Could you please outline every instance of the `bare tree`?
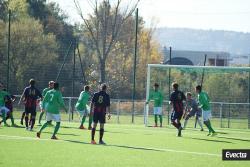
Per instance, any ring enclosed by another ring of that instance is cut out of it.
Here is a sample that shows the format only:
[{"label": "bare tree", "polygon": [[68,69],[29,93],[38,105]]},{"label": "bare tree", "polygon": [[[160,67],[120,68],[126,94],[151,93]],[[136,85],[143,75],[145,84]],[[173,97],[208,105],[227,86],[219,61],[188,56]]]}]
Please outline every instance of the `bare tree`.
[{"label": "bare tree", "polygon": [[93,1],[95,2],[89,0],[89,3],[92,7],[94,11],[92,15],[90,13],[89,18],[85,18],[79,3],[77,0],[74,0],[75,5],[79,15],[80,15],[83,20],[84,24],[88,31],[92,42],[95,47],[99,62],[100,78],[101,83],[105,82],[106,78],[105,79],[106,73],[106,61],[114,45],[117,41],[120,32],[122,27],[126,22],[127,19],[132,15],[136,8],[140,0],[135,0],[135,3],[132,3],[132,0],[125,6],[121,5],[122,0],[117,0],[112,8],[110,2],[115,0],[102,0],[99,4],[97,0]]}]

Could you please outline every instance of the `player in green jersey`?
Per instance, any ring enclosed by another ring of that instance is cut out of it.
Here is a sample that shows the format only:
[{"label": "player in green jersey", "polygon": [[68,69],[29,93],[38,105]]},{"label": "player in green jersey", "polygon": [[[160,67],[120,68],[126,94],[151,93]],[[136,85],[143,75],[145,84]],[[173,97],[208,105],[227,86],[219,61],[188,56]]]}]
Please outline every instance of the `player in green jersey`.
[{"label": "player in green jersey", "polygon": [[[47,115],[46,120],[47,118],[47,122],[43,124],[39,131],[38,133],[37,131],[37,136],[39,139],[42,131],[43,130],[44,130],[50,122],[50,121],[54,120],[56,123],[56,124],[53,135],[52,135],[51,139],[57,139],[56,135],[60,127],[61,118],[60,116],[59,109],[62,108],[67,112],[67,110],[64,103],[61,92],[59,90],[59,85],[58,83],[54,83],[54,88],[46,93],[46,94],[42,102],[42,106],[43,110],[46,108]],[[48,104],[47,105],[47,106],[44,105]]]},{"label": "player in green jersey", "polygon": [[153,126],[157,127],[158,125],[158,117],[159,115],[160,123],[160,127],[162,127],[162,110],[163,96],[161,91],[159,91],[159,85],[160,84],[156,83],[154,85],[154,91],[150,92],[149,97],[146,102],[147,103],[151,100],[155,101],[154,102],[154,111],[155,125]]},{"label": "player in green jersey", "polygon": [[92,116],[90,114],[90,109],[88,105],[87,104],[90,98],[90,92],[89,94],[90,88],[87,84],[84,88],[84,91],[81,92],[77,102],[75,106],[75,107],[81,118],[81,123],[79,128],[81,129],[85,129],[85,127],[83,126],[86,119],[87,115],[89,115],[89,124],[88,129],[90,130],[93,128],[91,127],[92,121]]},{"label": "player in green jersey", "polygon": [[[42,95],[44,98],[45,96],[48,91],[53,89],[54,85],[54,81],[49,81],[48,86],[48,87],[43,90]],[[45,110],[42,110],[42,100],[40,103],[41,112],[40,113],[39,120],[39,124],[41,124],[41,121],[43,116],[45,112],[43,111],[46,111],[46,103],[45,106]]]},{"label": "player in green jersey", "polygon": [[208,94],[206,92],[202,91],[202,87],[199,85],[197,86],[196,87],[196,92],[198,95],[199,108],[203,109],[202,110],[203,119],[204,123],[209,130],[209,132],[208,137],[209,135],[213,136],[217,134],[216,133],[212,127],[211,124],[210,119],[212,115],[211,114],[210,100]]},{"label": "player in green jersey", "polygon": [[6,122],[6,118],[7,114],[11,111],[6,107],[5,106],[5,97],[10,95],[9,94],[8,92],[3,90],[4,88],[4,86],[1,82],[0,85],[0,116],[1,116],[3,120],[2,121],[6,127],[7,126],[8,126]]}]

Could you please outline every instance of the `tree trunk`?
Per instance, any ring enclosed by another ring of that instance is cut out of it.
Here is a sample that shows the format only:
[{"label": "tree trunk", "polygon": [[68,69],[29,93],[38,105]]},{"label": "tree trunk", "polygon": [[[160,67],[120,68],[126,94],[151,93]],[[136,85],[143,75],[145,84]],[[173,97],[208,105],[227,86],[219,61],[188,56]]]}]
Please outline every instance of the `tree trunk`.
[{"label": "tree trunk", "polygon": [[105,72],[106,66],[105,65],[106,61],[104,60],[100,60],[100,78],[99,82],[101,83],[105,83],[106,75],[106,70]]}]

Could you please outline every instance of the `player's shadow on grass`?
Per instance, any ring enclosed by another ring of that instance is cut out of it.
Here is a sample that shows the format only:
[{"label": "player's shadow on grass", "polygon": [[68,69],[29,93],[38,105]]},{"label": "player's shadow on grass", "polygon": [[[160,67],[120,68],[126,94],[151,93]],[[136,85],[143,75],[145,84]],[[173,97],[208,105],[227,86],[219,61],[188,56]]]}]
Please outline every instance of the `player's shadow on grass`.
[{"label": "player's shadow on grass", "polygon": [[106,131],[105,129],[105,134],[107,132],[108,133],[121,134],[131,134],[127,132],[113,131]]},{"label": "player's shadow on grass", "polygon": [[[57,133],[58,135],[67,136],[81,136],[76,134],[71,133]],[[44,132],[42,133],[53,134],[52,132],[51,132]]]},{"label": "player's shadow on grass", "polygon": [[224,141],[213,139],[207,139],[199,138],[191,137],[191,139],[205,141],[215,142],[222,143],[226,143],[233,144],[233,143],[228,141]]},{"label": "player's shadow on grass", "polygon": [[224,137],[220,136],[217,138],[227,139],[241,141],[250,142],[250,140],[248,139],[243,139],[231,137],[226,137],[222,136]]},{"label": "player's shadow on grass", "polygon": [[[113,147],[124,148],[129,149],[140,150],[147,151],[151,151],[164,152],[164,150],[156,149],[152,148],[138,147],[133,146],[117,145],[108,144],[106,145],[100,145],[98,146]],[[84,144],[93,145],[90,143],[80,141],[70,140],[62,140],[64,141],[80,144]]]}]

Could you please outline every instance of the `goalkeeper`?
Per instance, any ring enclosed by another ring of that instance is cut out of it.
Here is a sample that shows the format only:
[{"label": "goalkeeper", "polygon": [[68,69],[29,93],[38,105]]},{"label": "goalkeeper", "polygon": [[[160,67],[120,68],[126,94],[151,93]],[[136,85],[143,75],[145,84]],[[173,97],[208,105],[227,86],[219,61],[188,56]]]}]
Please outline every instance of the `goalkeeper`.
[{"label": "goalkeeper", "polygon": [[184,127],[183,127],[185,130],[188,121],[191,117],[196,116],[196,119],[201,129],[202,132],[203,130],[203,128],[200,118],[202,115],[201,111],[202,112],[200,108],[198,108],[198,105],[195,99],[192,98],[192,94],[189,92],[187,92],[186,95],[187,98],[186,103],[186,107],[185,111],[184,116],[183,116],[185,120],[184,123]]}]

